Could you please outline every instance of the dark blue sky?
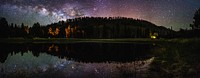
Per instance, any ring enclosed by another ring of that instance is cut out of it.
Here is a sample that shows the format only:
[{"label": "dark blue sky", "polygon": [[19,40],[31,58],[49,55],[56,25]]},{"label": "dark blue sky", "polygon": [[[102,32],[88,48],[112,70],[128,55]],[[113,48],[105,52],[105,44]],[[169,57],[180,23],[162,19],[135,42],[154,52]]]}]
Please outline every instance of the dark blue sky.
[{"label": "dark blue sky", "polygon": [[67,20],[65,19],[72,18],[85,16],[102,17],[113,17],[117,16],[124,17],[128,17],[138,19],[143,19],[151,22],[156,24],[157,25],[161,25],[166,27],[169,28],[172,26],[174,30],[179,30],[179,28],[189,28],[189,24],[192,23],[193,19],[192,19],[195,12],[199,7],[200,9],[200,0],[1,0],[0,3],[0,17],[4,17],[11,23],[21,24],[22,22],[26,25],[32,26],[34,22],[38,22],[44,25],[48,24],[62,20]]}]

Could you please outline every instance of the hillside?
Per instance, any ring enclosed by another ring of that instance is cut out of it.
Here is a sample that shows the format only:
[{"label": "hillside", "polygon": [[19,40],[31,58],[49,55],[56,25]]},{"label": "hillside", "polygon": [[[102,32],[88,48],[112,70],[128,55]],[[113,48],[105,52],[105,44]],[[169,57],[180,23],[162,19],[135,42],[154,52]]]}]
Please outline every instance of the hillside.
[{"label": "hillside", "polygon": [[[38,23],[35,23],[32,27],[24,26],[23,22],[21,26],[13,26],[13,24],[7,27],[9,27],[8,37],[19,37],[32,38],[36,37],[47,38],[150,38],[150,35],[155,35],[161,37],[165,37],[175,32],[162,26],[158,26],[150,22],[143,20],[130,18],[120,17],[111,17],[107,18],[99,17],[80,17],[82,18],[68,19],[65,21],[61,21],[57,23],[53,23],[46,26],[42,26]],[[5,32],[3,30],[3,28],[1,32]]]}]

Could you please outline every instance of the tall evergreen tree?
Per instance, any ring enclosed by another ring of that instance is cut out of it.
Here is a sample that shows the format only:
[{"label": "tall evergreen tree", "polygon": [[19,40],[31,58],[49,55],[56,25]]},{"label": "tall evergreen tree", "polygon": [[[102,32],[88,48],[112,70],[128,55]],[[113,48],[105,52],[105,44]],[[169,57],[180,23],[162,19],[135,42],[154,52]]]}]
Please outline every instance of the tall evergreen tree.
[{"label": "tall evergreen tree", "polygon": [[4,18],[0,18],[0,28],[1,26],[0,31],[0,38],[5,38],[9,37],[9,31],[10,33],[8,23],[6,19]]},{"label": "tall evergreen tree", "polygon": [[193,24],[189,25],[193,28],[191,29],[200,29],[200,7],[195,13],[193,19],[194,19]]}]

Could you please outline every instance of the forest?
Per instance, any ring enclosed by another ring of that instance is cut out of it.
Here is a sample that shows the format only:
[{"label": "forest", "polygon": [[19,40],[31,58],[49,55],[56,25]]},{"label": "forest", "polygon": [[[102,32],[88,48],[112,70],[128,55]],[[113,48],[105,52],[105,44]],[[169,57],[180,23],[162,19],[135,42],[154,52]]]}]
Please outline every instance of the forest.
[{"label": "forest", "polygon": [[144,20],[122,17],[82,17],[73,19],[68,19],[65,21],[59,21],[58,23],[54,23],[44,26],[39,23],[36,23],[32,26],[27,26],[22,23],[21,25],[13,24],[14,23],[8,24],[6,18],[0,18],[1,25],[0,34],[0,38],[95,38],[99,39],[106,38],[149,38],[153,35],[154,35],[158,38],[168,38],[173,37],[174,31],[168,28],[166,28],[162,26],[158,26],[150,22]]},{"label": "forest", "polygon": [[14,23],[8,24],[8,22],[5,17],[0,17],[0,27],[1,25],[0,34],[0,38],[23,38],[27,39],[38,38],[86,38],[103,39],[124,38],[189,38],[200,37],[200,9],[198,9],[194,14],[193,20],[194,19],[193,23],[189,25],[192,28],[190,29],[191,30],[179,28],[181,29],[179,31],[175,31],[171,28],[167,28],[163,26],[158,26],[148,21],[140,19],[136,19],[123,17],[81,17],[72,19],[68,19],[65,21],[61,21],[47,25],[41,25],[38,22],[33,24],[33,26],[27,26],[22,23],[21,25],[13,24]]}]

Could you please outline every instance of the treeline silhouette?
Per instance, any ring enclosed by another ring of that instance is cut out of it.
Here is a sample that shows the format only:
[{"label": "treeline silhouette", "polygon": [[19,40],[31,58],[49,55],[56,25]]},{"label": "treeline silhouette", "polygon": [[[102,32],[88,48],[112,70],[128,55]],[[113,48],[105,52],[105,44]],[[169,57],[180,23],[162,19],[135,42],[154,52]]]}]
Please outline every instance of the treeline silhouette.
[{"label": "treeline silhouette", "polygon": [[33,38],[37,37],[42,38],[149,38],[151,35],[156,34],[156,36],[164,38],[189,38],[200,37],[200,7],[194,14],[193,20],[194,18],[193,24],[190,24],[191,30],[183,29],[179,29],[181,30],[176,32],[171,29],[168,29],[162,26],[157,26],[154,24],[150,22],[143,20],[130,18],[120,17],[83,17],[72,19],[67,19],[66,21],[62,21],[44,26],[42,26],[38,23],[36,23],[32,26],[25,26],[23,23],[19,26],[13,23],[9,24],[8,23],[5,18],[0,18],[0,27],[1,25],[0,34],[0,38],[14,38],[18,37],[29,38]]},{"label": "treeline silhouette", "polygon": [[8,23],[5,18],[0,18],[0,27],[1,25],[0,34],[0,38],[14,38],[18,37],[29,38],[33,38],[37,37],[42,38],[150,38],[150,34],[155,33],[157,33],[159,36],[164,38],[171,37],[171,36],[174,32],[173,30],[165,28],[166,27],[161,26],[157,26],[154,24],[150,22],[143,20],[135,19],[131,18],[119,17],[80,17],[82,18],[68,19],[65,21],[61,21],[57,23],[53,23],[45,26],[42,26],[38,23],[36,23],[32,26],[25,26],[23,23],[19,26],[13,23],[9,24]]},{"label": "treeline silhouette", "polygon": [[64,44],[30,44],[24,43],[26,44],[0,44],[0,50],[3,52],[0,52],[0,62],[3,63],[4,63],[8,56],[9,55],[14,55],[18,53],[21,53],[22,56],[25,53],[30,52],[36,57],[37,57],[41,54],[39,53],[44,53],[49,54],[53,56],[56,56],[63,59],[65,58],[69,60],[72,60],[82,62],[106,62],[110,61],[121,62],[129,62],[137,60],[142,60],[147,59],[153,57],[153,55],[152,48],[153,50],[155,46],[151,44],[138,44],[126,43],[122,44],[110,43],[82,43]]}]

